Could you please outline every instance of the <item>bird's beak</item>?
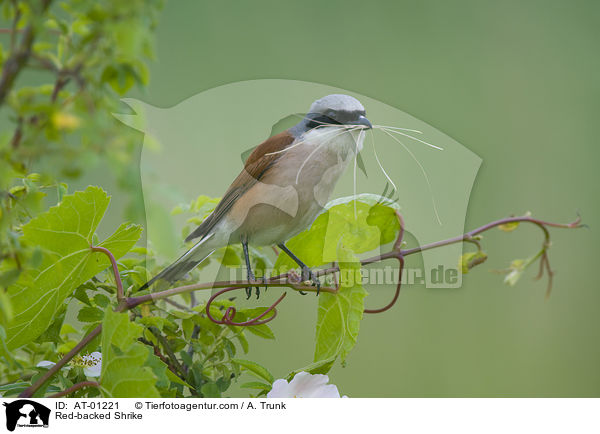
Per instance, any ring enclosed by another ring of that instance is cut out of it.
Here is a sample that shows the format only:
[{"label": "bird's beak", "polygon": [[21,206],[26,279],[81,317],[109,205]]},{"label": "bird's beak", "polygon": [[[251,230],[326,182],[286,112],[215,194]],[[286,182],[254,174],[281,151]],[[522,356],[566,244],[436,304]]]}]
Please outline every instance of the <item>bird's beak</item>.
[{"label": "bird's beak", "polygon": [[372,125],[370,121],[364,116],[361,115],[355,123],[352,124],[356,125],[360,125],[366,127],[365,129],[372,129]]}]

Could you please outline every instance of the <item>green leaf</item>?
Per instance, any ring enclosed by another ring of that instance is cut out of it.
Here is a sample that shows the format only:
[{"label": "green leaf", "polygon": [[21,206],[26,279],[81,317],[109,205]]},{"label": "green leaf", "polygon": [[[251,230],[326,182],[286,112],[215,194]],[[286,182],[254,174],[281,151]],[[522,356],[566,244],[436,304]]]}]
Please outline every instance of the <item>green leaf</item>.
[{"label": "green leaf", "polygon": [[128,313],[119,313],[113,312],[112,308],[108,307],[105,312],[101,342],[102,352],[102,371],[100,379],[102,395],[109,398],[126,397],[156,397],[160,396],[155,386],[157,379],[150,367],[145,365],[150,355],[148,348],[136,339],[141,336],[143,327],[129,321]]},{"label": "green leaf", "polygon": [[224,337],[222,339],[224,345],[225,350],[230,358],[234,358],[236,354],[236,350],[235,346],[232,341]]},{"label": "green leaf", "polygon": [[57,344],[64,343],[60,336],[60,332],[65,318],[66,312],[66,307],[59,312],[55,316],[53,321],[48,327],[36,340],[36,342],[53,342]]},{"label": "green leaf", "polygon": [[[325,212],[321,214],[309,228],[287,242],[287,247],[306,264],[310,267],[315,267],[338,260],[337,247],[342,237],[346,247],[356,253],[361,253],[373,250],[395,239],[399,228],[399,224],[396,214],[399,207],[387,199],[377,195],[369,194],[361,194],[356,197],[356,204],[353,197],[347,197],[338,199],[329,203]],[[277,273],[297,268],[297,264],[285,254],[279,254],[274,267]]]},{"label": "green leaf", "polygon": [[249,348],[249,344],[246,338],[243,333],[238,333],[236,336],[244,352],[244,353],[248,353]]},{"label": "green leaf", "polygon": [[[264,339],[275,339],[275,336],[273,332],[267,324],[258,324],[260,325],[255,325],[247,327],[246,330],[251,333],[255,335]],[[267,314],[270,315],[272,314]]]},{"label": "green leaf", "polygon": [[[7,329],[8,337],[7,344],[9,348],[17,348],[31,341],[41,334],[50,324],[54,316],[63,306],[64,301],[80,285],[110,265],[109,259],[103,254],[90,251],[95,231],[106,210],[110,200],[106,193],[101,188],[90,186],[85,191],[65,196],[60,204],[39,215],[24,225],[21,240],[23,244],[40,247],[43,252],[43,258],[39,267],[25,270],[15,284],[8,288],[8,292],[15,317]],[[115,233],[99,245],[109,249],[117,259],[127,253],[139,238],[141,231],[140,226],[122,224]]]},{"label": "green leaf", "polygon": [[91,306],[91,302],[88,295],[87,296],[86,286],[88,285],[84,285],[77,288],[74,293],[73,296],[82,303]]},{"label": "green leaf", "polygon": [[311,374],[326,374],[331,368],[337,357],[337,353],[329,357],[310,364],[304,367],[291,372],[286,378],[290,382],[296,374],[300,372],[307,372]]},{"label": "green leaf", "polygon": [[20,369],[21,367],[16,361],[9,350],[6,345],[6,332],[4,327],[0,323],[0,353],[4,358],[10,362],[11,368],[14,364],[15,367]]},{"label": "green leaf", "polygon": [[94,307],[83,307],[78,313],[77,318],[79,321],[88,323],[97,322],[101,321],[105,315],[101,309]]},{"label": "green leaf", "polygon": [[463,274],[467,274],[471,268],[482,263],[486,261],[488,257],[487,254],[480,250],[475,252],[469,252],[462,255],[459,261],[459,267],[462,271]]},{"label": "green leaf", "polygon": [[150,368],[157,379],[156,384],[157,389],[168,390],[171,383],[167,374],[168,368],[166,364],[156,356],[155,356],[151,347],[147,346],[146,348],[149,353],[148,357],[146,361],[145,365]]},{"label": "green leaf", "polygon": [[[240,309],[236,314],[235,321],[239,322],[243,322],[259,316],[269,308],[265,307],[256,307],[258,308]],[[271,329],[267,324],[261,324],[257,325],[251,326],[245,328],[245,330],[255,335],[265,339],[275,339],[275,335]],[[268,313],[266,318],[270,317],[273,313]]]},{"label": "green leaf", "polygon": [[364,308],[364,299],[367,294],[361,283],[360,264],[352,252],[340,243],[338,250],[340,273],[340,287],[337,294],[323,293],[319,296],[319,303],[316,333],[316,344],[314,361],[328,360],[339,356],[343,362],[347,355],[356,343]]},{"label": "green leaf", "polygon": [[96,294],[94,297],[94,301],[96,305],[103,309],[110,303],[110,298],[103,294]]},{"label": "green leaf", "polygon": [[192,386],[173,373],[171,370],[167,369],[166,371],[166,375],[169,380],[174,383],[180,384],[193,390],[193,386]]},{"label": "green leaf", "polygon": [[71,324],[65,323],[64,323],[61,328],[60,333],[61,335],[65,335],[69,334],[78,333],[78,332]]},{"label": "green leaf", "polygon": [[[15,269],[8,269],[7,271],[0,273],[0,288],[8,287],[9,286],[13,284],[18,278],[21,272],[18,268],[13,268]],[[4,291],[1,292],[4,294]]]},{"label": "green leaf", "polygon": [[0,325],[7,325],[12,320],[13,316],[13,311],[11,302],[9,297],[7,293],[2,289],[0,289]]},{"label": "green leaf", "polygon": [[499,229],[505,232],[510,232],[514,230],[519,226],[520,222],[516,221],[518,222],[510,222],[502,224],[498,226]]},{"label": "green leaf", "polygon": [[139,319],[139,323],[148,326],[153,326],[157,328],[162,332],[163,328],[168,321],[164,318],[156,316],[147,316]]},{"label": "green leaf", "polygon": [[240,359],[232,359],[232,363],[233,362],[241,366],[254,375],[260,379],[266,380],[268,383],[272,384],[274,380],[273,375],[265,368],[257,363],[248,360]]},{"label": "green leaf", "polygon": [[215,258],[219,260],[223,266],[236,267],[241,265],[242,261],[235,248],[231,246],[227,246],[216,252]]},{"label": "green leaf", "polygon": [[204,397],[211,398],[217,398],[221,397],[221,394],[220,389],[216,383],[212,382],[211,382],[203,385],[202,385],[201,389],[201,393],[202,393]]},{"label": "green leaf", "polygon": [[107,83],[112,87],[114,91],[123,96],[135,83],[135,78],[131,66],[126,64],[108,65],[102,73],[101,78],[102,81]]},{"label": "green leaf", "polygon": [[8,384],[0,386],[0,395],[3,397],[16,396],[32,385],[30,383],[22,382]]}]

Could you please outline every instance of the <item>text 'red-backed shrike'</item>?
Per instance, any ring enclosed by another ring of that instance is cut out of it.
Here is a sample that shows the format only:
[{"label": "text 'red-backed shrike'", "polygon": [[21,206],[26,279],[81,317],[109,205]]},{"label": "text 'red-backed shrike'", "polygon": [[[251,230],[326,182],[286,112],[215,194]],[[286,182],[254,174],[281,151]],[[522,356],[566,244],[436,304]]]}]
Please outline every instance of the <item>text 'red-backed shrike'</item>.
[{"label": "text 'red-backed shrike'", "polygon": [[311,106],[308,114],[297,124],[289,129],[269,138],[256,147],[246,160],[244,168],[230,186],[212,213],[187,237],[185,241],[197,240],[196,244],[177,260],[140,288],[145,289],[159,279],[172,283],[178,280],[204,260],[217,249],[232,243],[242,243],[249,281],[256,281],[250,265],[248,244],[260,246],[276,245],[292,258],[302,269],[302,281],[312,281],[317,288],[321,285],[310,269],[285,246],[285,242],[311,225],[328,201],[335,186],[348,164],[362,149],[365,131],[373,127],[365,115],[365,109],[358,100],[348,95],[334,94],[316,100]]}]

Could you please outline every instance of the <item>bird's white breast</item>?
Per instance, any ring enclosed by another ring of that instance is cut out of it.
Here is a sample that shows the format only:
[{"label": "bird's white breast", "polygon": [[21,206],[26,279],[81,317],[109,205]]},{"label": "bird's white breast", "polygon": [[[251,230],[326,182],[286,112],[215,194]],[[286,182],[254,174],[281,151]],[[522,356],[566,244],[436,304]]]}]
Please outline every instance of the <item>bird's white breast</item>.
[{"label": "bird's white breast", "polygon": [[[287,148],[282,152],[281,156],[268,172],[252,189],[251,193],[268,207],[252,207],[242,222],[225,222],[224,230],[230,233],[238,231],[249,238],[251,243],[259,245],[268,245],[284,242],[310,226],[329,200],[337,182],[349,163],[362,148],[363,135],[359,136],[358,132],[349,132],[341,127],[328,127],[311,130],[299,137]],[[273,194],[273,187],[278,187],[277,191]]]}]

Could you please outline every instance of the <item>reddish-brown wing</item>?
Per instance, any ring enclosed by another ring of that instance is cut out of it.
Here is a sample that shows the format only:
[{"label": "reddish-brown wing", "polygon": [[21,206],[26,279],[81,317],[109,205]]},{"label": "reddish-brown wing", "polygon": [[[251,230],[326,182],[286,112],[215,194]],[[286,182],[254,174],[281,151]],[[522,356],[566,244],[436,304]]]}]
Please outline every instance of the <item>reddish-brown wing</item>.
[{"label": "reddish-brown wing", "polygon": [[232,183],[219,203],[213,212],[186,238],[186,242],[196,238],[200,238],[206,236],[211,230],[231,208],[236,201],[257,182],[261,179],[277,160],[281,157],[281,153],[274,153],[285,149],[294,142],[294,138],[287,130],[269,138],[256,147],[246,160],[245,167]]}]

